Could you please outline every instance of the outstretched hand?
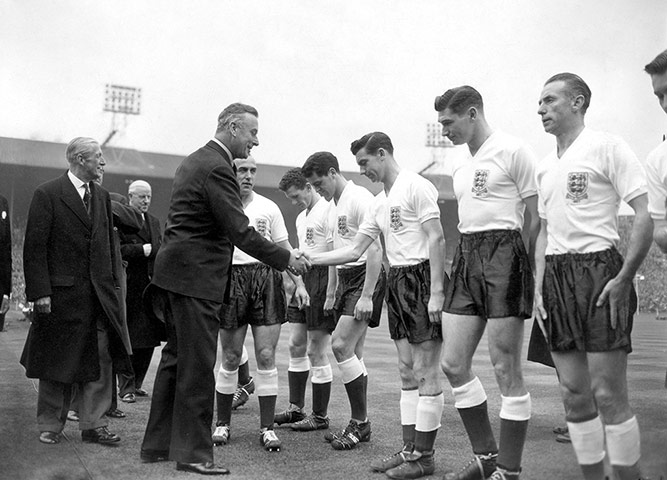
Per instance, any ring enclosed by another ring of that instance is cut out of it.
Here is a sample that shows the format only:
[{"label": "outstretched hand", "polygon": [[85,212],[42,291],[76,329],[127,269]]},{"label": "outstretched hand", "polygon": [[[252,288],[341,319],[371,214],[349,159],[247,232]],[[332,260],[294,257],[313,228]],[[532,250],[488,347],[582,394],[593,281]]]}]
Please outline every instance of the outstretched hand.
[{"label": "outstretched hand", "polygon": [[306,254],[296,249],[295,249],[290,252],[290,258],[288,266],[288,270],[293,273],[297,275],[301,275],[308,271],[311,267],[311,262]]}]

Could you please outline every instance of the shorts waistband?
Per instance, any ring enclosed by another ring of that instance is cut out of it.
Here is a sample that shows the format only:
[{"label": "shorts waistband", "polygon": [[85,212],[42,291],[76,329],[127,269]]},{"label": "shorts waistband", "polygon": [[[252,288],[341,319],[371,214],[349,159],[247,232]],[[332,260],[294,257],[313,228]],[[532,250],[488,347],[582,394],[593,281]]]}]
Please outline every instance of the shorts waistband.
[{"label": "shorts waistband", "polygon": [[391,266],[390,269],[390,273],[415,270],[430,266],[430,260],[426,260],[416,264]]},{"label": "shorts waistband", "polygon": [[617,249],[614,247],[603,250],[591,252],[581,253],[550,254],[545,256],[547,262],[559,263],[564,262],[584,262],[593,260],[608,259],[615,259],[621,256]]},{"label": "shorts waistband", "polygon": [[344,277],[349,277],[354,276],[360,272],[365,270],[366,268],[366,264],[361,264],[363,265],[359,265],[350,267],[341,268],[337,269],[339,276]]},{"label": "shorts waistband", "polygon": [[478,232],[460,234],[459,244],[466,244],[475,243],[487,239],[505,238],[508,237],[513,238],[511,237],[521,238],[521,232],[518,230],[499,229],[495,230],[490,230]]}]

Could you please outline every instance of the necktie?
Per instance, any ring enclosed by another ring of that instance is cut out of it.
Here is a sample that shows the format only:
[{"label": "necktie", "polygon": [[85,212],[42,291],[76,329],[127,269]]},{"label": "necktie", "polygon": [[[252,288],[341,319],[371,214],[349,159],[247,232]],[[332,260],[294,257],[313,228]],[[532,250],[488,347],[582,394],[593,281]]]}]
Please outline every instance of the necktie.
[{"label": "necktie", "polygon": [[84,184],[84,190],[83,201],[87,211],[88,215],[90,216],[91,207],[90,202],[91,204],[91,196],[90,191],[88,183]]}]

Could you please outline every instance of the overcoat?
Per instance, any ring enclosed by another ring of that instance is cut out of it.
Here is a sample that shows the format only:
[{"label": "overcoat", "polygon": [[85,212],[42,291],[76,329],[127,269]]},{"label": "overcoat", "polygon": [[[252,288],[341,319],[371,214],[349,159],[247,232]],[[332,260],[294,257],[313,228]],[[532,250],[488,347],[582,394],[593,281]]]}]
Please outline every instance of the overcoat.
[{"label": "overcoat", "polygon": [[75,187],[66,174],[41,185],[35,191],[28,215],[23,256],[27,300],[33,301],[46,296],[51,296],[51,314],[34,314],[21,358],[27,377],[70,383],[92,381],[99,378],[100,373],[97,342],[97,317],[101,315],[108,327],[111,354],[115,357],[132,353],[126,324],[120,309],[120,277],[117,269],[120,263],[116,256],[111,205],[108,191],[91,182],[91,214],[89,215]]}]

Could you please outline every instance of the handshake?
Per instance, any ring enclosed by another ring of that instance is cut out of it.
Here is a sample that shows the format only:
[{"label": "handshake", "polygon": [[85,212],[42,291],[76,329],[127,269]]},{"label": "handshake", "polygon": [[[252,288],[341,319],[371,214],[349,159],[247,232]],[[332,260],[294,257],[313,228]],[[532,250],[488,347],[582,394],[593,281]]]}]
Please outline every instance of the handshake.
[{"label": "handshake", "polygon": [[287,269],[292,273],[296,275],[302,275],[310,269],[312,265],[310,258],[303,252],[297,249],[291,251],[289,263]]}]

